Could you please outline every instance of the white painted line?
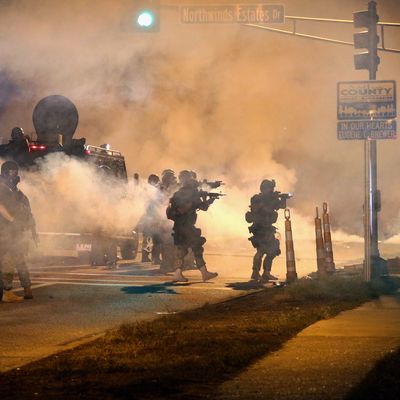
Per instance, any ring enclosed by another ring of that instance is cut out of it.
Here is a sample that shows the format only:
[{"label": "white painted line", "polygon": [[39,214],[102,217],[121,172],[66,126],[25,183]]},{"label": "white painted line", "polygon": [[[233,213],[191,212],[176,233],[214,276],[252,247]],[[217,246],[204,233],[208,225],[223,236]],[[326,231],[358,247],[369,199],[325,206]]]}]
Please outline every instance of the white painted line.
[{"label": "white painted line", "polygon": [[[41,287],[52,286],[56,284],[54,283],[48,282],[50,283],[42,283],[34,284],[30,287],[33,289],[39,288]],[[14,292],[23,291],[23,287],[18,287],[20,288],[15,288],[11,290]]]},{"label": "white painted line", "polygon": [[[136,275],[126,274],[119,274],[115,275],[104,273],[89,273],[69,272],[40,272],[40,275],[65,275],[86,276],[99,276],[109,278],[113,277],[121,279],[121,278],[125,277],[134,278],[135,276]],[[152,279],[159,278],[156,276],[146,276],[138,275],[141,279],[146,278]],[[165,279],[166,275],[163,275],[158,277],[161,279]]]},{"label": "white painted line", "polygon": [[[150,285],[146,285],[150,282],[141,282],[146,284],[144,285],[136,285],[137,282],[116,283],[112,282],[105,282],[101,283],[90,281],[77,281],[79,282],[65,281],[55,281],[49,285],[61,284],[62,285],[71,285],[94,286],[98,286],[121,287],[127,287],[132,286],[141,287],[152,286]],[[193,282],[192,285],[176,285],[172,283],[168,282],[163,282],[160,284],[166,284],[165,288],[184,289],[210,290],[221,290],[232,291],[234,288],[215,286],[209,286],[209,284],[203,285],[203,282]],[[46,279],[58,279],[56,278],[43,278]],[[156,282],[152,284],[155,285],[161,282]],[[201,285],[202,286],[192,286],[196,284]]]},{"label": "white painted line", "polygon": [[[39,277],[36,279],[44,281],[51,281],[64,282],[63,278],[64,280],[65,278],[65,282],[73,281],[84,282],[82,283],[89,282],[114,283],[118,282],[117,278],[113,280],[101,279],[92,279],[76,278],[64,277],[66,278],[54,277]],[[165,279],[161,281],[141,280],[131,280],[133,279],[128,280],[120,279],[119,282],[122,284],[125,282],[125,284],[134,284],[138,283],[151,284],[160,284],[165,283]]]},{"label": "white painted line", "polygon": [[[42,272],[38,273],[37,279],[40,279],[42,276],[44,280],[47,275],[66,276],[66,279],[71,279],[67,277],[68,275],[83,276],[99,276],[109,278],[113,278],[113,277],[121,279],[126,278],[130,278],[132,279],[139,278],[143,280],[143,282],[149,282],[144,279],[156,281],[156,279],[161,279],[159,280],[164,281],[167,279],[172,278],[172,275],[150,276],[137,275],[127,274],[119,274],[101,273],[97,273],[61,272],[56,272]],[[228,283],[229,282],[247,282],[246,277],[233,277],[227,278],[223,277],[224,281]],[[189,278],[198,279],[198,274],[193,274],[195,275],[189,274],[184,274]]]}]

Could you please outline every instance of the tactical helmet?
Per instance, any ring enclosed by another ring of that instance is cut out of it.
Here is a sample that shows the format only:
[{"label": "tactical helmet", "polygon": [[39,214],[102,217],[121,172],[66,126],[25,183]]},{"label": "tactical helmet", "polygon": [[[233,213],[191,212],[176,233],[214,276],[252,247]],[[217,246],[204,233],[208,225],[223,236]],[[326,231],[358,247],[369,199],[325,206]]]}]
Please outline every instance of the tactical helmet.
[{"label": "tactical helmet", "polygon": [[175,175],[175,172],[171,169],[166,169],[162,172],[161,176],[162,175],[163,178],[166,175]]},{"label": "tactical helmet", "polygon": [[14,171],[18,171],[19,169],[18,165],[16,162],[12,161],[5,161],[1,166],[1,175],[3,176],[7,176],[9,172],[9,171],[13,170]]},{"label": "tactical helmet", "polygon": [[167,187],[171,185],[172,185],[176,184],[177,178],[176,180],[175,172],[174,171],[170,169],[167,169],[162,172],[162,184]]},{"label": "tactical helmet", "polygon": [[273,190],[275,187],[275,180],[268,180],[266,179],[262,181],[260,185],[260,190],[261,192]]},{"label": "tactical helmet", "polygon": [[157,175],[153,174],[150,174],[148,178],[148,182],[150,185],[157,186],[159,184],[160,180],[160,179]]},{"label": "tactical helmet", "polygon": [[12,140],[16,140],[24,137],[24,132],[22,128],[18,127],[14,127],[11,132],[11,138]]},{"label": "tactical helmet", "polygon": [[179,182],[184,185],[186,183],[193,179],[192,173],[191,172],[187,170],[184,170],[179,173]]}]

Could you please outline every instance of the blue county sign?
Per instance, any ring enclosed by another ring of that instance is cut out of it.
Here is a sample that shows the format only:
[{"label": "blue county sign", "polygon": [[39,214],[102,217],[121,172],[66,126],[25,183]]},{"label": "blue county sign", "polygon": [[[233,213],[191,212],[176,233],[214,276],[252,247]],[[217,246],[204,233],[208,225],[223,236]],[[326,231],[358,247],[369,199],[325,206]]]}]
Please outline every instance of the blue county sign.
[{"label": "blue county sign", "polygon": [[180,8],[181,22],[187,24],[237,23],[284,23],[284,6],[276,4],[234,4],[230,5],[195,5],[181,6]]},{"label": "blue county sign", "polygon": [[396,119],[397,115],[396,106],[396,82],[392,80],[384,81],[365,81],[339,82],[337,86],[337,135],[339,140],[392,139],[396,139]]},{"label": "blue county sign", "polygon": [[396,139],[396,120],[372,120],[368,121],[364,120],[356,121],[339,121],[337,124],[337,135],[339,140],[360,140],[371,139],[375,140],[382,139]]},{"label": "blue county sign", "polygon": [[391,119],[396,118],[396,87],[395,81],[367,81],[345,82],[338,82],[337,98],[337,116],[338,120],[358,120],[383,119]]}]

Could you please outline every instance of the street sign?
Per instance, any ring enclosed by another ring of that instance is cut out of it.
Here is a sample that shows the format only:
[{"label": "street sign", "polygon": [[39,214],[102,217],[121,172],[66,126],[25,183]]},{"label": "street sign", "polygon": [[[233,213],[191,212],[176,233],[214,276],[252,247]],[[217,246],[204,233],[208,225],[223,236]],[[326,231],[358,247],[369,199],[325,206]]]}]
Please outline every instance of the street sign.
[{"label": "street sign", "polygon": [[337,92],[337,116],[338,120],[360,120],[383,119],[391,119],[396,118],[396,82],[392,80],[386,80],[384,81],[366,81],[344,82],[339,82]]},{"label": "street sign", "polygon": [[356,140],[375,139],[373,140],[382,139],[396,139],[396,120],[374,120],[366,121],[368,120],[352,121],[338,121],[337,126],[337,136],[339,140]]},{"label": "street sign", "polygon": [[231,5],[199,5],[181,6],[180,8],[181,22],[187,24],[204,24],[227,23],[284,23],[284,6],[277,4],[233,4]]},{"label": "street sign", "polygon": [[396,82],[393,80],[377,81],[365,81],[339,82],[337,86],[337,136],[339,140],[392,139],[396,139],[396,130],[397,126],[396,121],[397,112],[396,107]]}]

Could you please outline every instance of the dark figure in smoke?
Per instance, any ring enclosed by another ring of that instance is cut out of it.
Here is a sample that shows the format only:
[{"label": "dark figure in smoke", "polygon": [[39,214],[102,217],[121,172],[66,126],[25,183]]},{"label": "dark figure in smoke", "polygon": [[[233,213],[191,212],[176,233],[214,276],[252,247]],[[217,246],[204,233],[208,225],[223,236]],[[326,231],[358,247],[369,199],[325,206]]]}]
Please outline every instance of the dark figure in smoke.
[{"label": "dark figure in smoke", "polygon": [[208,271],[203,257],[205,238],[201,236],[201,230],[195,227],[197,216],[197,210],[201,210],[206,211],[215,199],[211,198],[208,199],[202,195],[198,188],[198,182],[192,178],[191,172],[184,170],[179,175],[179,180],[181,184],[181,188],[174,194],[167,209],[167,217],[174,221],[173,232],[174,243],[176,247],[176,266],[174,282],[187,282],[188,280],[181,274],[184,266],[184,259],[187,254],[189,249],[192,249],[197,267],[201,271],[203,282],[216,277],[219,274]]},{"label": "dark figure in smoke", "polygon": [[[172,236],[172,222],[162,217],[160,229],[161,247],[161,255],[162,259],[160,269],[164,273],[175,271],[175,251],[174,242]],[[162,203],[165,205],[164,210],[173,194],[179,189],[179,185],[175,173],[172,169],[165,169],[161,175],[161,183],[160,187],[162,199]]]},{"label": "dark figure in smoke", "polygon": [[138,173],[134,173],[133,176],[133,182],[134,186],[138,186],[140,182],[140,178]]},{"label": "dark figure in smoke", "polygon": [[1,165],[0,184],[0,250],[1,254],[0,259],[2,270],[2,278],[4,285],[4,290],[3,301],[8,302],[20,301],[23,300],[11,292],[13,278],[15,269],[17,270],[21,284],[24,289],[24,299],[32,299],[31,282],[29,272],[25,260],[29,245],[27,233],[32,235],[33,240],[37,241],[36,223],[33,216],[28,198],[17,188],[20,178],[18,175],[18,165],[12,161],[6,161]]},{"label": "dark figure in smoke", "polygon": [[[252,224],[249,228],[249,232],[254,235],[248,239],[257,250],[253,260],[253,271],[251,276],[251,280],[260,281],[276,280],[277,278],[271,275],[271,270],[273,259],[280,254],[279,241],[275,236],[276,228],[273,224],[277,221],[278,214],[277,210],[286,208],[286,203],[287,195],[283,195],[279,192],[275,191],[275,180],[263,180],[260,186],[260,193],[255,195],[251,198],[250,211],[247,212],[245,216],[247,222]],[[261,264],[264,256],[263,267],[264,271],[262,277],[260,275]]]},{"label": "dark figure in smoke", "polygon": [[24,158],[25,154],[29,151],[29,146],[28,141],[26,137],[22,128],[18,127],[14,127],[11,132],[11,138],[7,146],[8,150],[8,156],[13,160],[22,165]]},{"label": "dark figure in smoke", "polygon": [[[142,253],[142,262],[152,262],[152,264],[161,264],[161,236],[160,232],[161,216],[161,204],[160,183],[160,178],[154,174],[148,176],[148,184],[156,189],[154,196],[148,204],[145,212],[138,225],[139,229],[143,232]],[[151,261],[150,258],[150,253],[151,255]]]},{"label": "dark figure in smoke", "polygon": [[177,191],[179,187],[179,185],[174,171],[170,169],[167,169],[162,172],[161,179],[161,185],[160,185],[162,192],[164,192],[168,197],[168,198],[172,196],[175,191]]}]

